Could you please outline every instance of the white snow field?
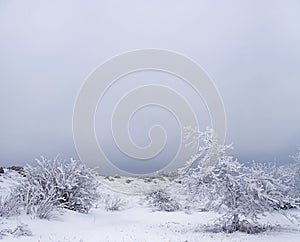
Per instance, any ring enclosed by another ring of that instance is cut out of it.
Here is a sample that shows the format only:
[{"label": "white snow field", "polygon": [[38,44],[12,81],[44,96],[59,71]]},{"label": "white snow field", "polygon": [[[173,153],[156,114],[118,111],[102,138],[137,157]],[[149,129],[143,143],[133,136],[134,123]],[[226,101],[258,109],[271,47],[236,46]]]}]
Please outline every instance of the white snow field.
[{"label": "white snow field", "polygon": [[[213,233],[203,232],[199,226],[212,222],[219,215],[208,212],[195,212],[190,214],[183,212],[154,212],[143,203],[140,191],[147,191],[160,185],[164,185],[167,179],[161,183],[155,179],[145,181],[141,178],[126,178],[122,177],[113,178],[101,177],[100,180],[108,185],[110,185],[128,192],[132,188],[136,193],[136,195],[125,193],[118,194],[127,202],[120,211],[107,211],[101,203],[97,208],[93,208],[88,214],[84,214],[68,210],[64,210],[63,214],[57,216],[49,220],[33,218],[28,215],[23,215],[7,218],[0,217],[0,241],[6,241],[11,242],[15,241],[38,242],[83,242],[122,241],[127,242],[136,241],[140,242],[147,241],[152,242],[169,241],[173,242],[180,241],[197,241],[201,242],[218,241],[250,241],[257,242],[261,241],[270,242],[277,242],[281,241],[290,242],[300,242],[300,225],[292,222],[276,214],[270,214],[263,219],[272,224],[281,224],[282,228],[274,231],[251,235],[240,233],[227,234],[223,233]],[[0,176],[0,195],[4,196],[9,191],[9,187],[14,183],[16,172],[10,171]],[[6,229],[14,230],[17,226],[23,224],[32,232],[32,236],[22,236],[18,237],[11,234],[5,234]],[[300,215],[300,211],[293,210],[290,212]],[[116,194],[112,190],[110,194]],[[125,180],[131,179],[130,183]]]}]

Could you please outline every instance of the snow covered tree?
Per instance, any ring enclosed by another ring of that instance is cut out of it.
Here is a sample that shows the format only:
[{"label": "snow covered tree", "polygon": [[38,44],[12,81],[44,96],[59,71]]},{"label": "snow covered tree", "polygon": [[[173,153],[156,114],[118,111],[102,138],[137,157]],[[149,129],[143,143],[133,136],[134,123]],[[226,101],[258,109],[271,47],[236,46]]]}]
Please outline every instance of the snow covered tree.
[{"label": "snow covered tree", "polygon": [[233,157],[227,154],[227,150],[232,148],[230,145],[222,145],[218,144],[217,139],[212,129],[207,129],[204,133],[191,128],[187,128],[186,140],[188,141],[188,145],[194,145],[200,143],[200,144],[197,154],[191,157],[191,159],[187,162],[187,166],[181,171],[181,178],[185,193],[188,197],[188,204],[192,204],[191,206],[197,209],[204,210],[212,210],[219,206],[221,197],[226,194],[221,195],[224,191],[223,187],[233,187],[239,174],[241,166]]},{"label": "snow covered tree", "polygon": [[257,223],[258,216],[268,212],[276,211],[297,206],[296,199],[289,194],[289,187],[282,183],[281,177],[276,176],[276,167],[261,164],[254,162],[249,166],[243,165],[227,153],[231,146],[218,144],[217,139],[213,131],[200,132],[189,128],[187,137],[190,138],[189,144],[200,143],[196,140],[201,138],[199,152],[188,161],[189,167],[182,170],[181,172],[183,187],[187,197],[187,203],[193,209],[214,211],[224,213],[217,225],[220,231],[230,232],[239,231],[250,233],[255,233],[263,231],[267,228]]}]

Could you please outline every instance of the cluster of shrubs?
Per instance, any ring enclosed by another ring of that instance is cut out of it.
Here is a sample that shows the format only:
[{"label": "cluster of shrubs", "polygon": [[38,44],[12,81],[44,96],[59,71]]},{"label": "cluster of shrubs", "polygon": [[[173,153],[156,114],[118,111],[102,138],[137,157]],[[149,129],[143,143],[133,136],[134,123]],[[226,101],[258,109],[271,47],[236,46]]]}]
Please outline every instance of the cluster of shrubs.
[{"label": "cluster of shrubs", "polygon": [[[228,154],[228,149],[233,148],[229,145],[220,145],[212,129],[202,132],[189,129],[186,137],[190,138],[197,137],[195,140],[189,140],[190,145],[196,142],[201,144],[197,154],[192,157],[187,163],[187,167],[181,170],[177,179],[177,184],[174,183],[165,189],[154,192],[145,196],[148,203],[154,210],[173,211],[181,209],[185,210],[189,212],[196,211],[212,211],[221,215],[212,225],[206,225],[204,230],[208,231],[232,233],[238,231],[252,234],[266,231],[273,228],[272,226],[259,223],[259,217],[269,212],[277,212],[288,218],[286,210],[300,207],[300,191],[299,186],[300,182],[300,153],[295,156],[295,163],[284,166],[277,166],[274,164],[264,164],[253,161],[251,164],[245,164],[240,162]],[[295,219],[295,216],[291,216],[290,219]],[[296,220],[300,221],[296,216]]]},{"label": "cluster of shrubs", "polygon": [[23,176],[18,176],[17,184],[12,190],[9,196],[0,199],[0,217],[8,217],[23,212],[41,218],[49,218],[59,212],[64,208],[76,211],[83,213],[87,213],[99,198],[100,195],[98,191],[99,185],[92,171],[86,167],[79,161],[71,159],[70,162],[66,162],[57,158],[52,161],[42,157],[41,160],[37,160],[37,166],[25,166],[22,172]]}]

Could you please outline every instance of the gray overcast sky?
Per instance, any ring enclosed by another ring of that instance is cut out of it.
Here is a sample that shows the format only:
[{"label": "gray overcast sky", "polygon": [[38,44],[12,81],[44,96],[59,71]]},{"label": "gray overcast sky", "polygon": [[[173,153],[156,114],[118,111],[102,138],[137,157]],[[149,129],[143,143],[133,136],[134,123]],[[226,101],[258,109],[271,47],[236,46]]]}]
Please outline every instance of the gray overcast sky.
[{"label": "gray overcast sky", "polygon": [[[273,0],[221,1],[184,1],[178,0],[128,1],[94,1],[88,0],[82,1],[72,0],[26,1],[0,0],[0,165],[23,164],[41,155],[53,157],[58,154],[65,158],[77,157],[72,138],[72,114],[74,102],[80,87],[88,74],[98,65],[113,56],[128,50],[143,48],[161,48],[175,51],[190,57],[206,70],[213,79],[223,99],[226,110],[228,123],[227,142],[234,142],[235,154],[242,159],[249,160],[253,159],[269,161],[290,161],[289,155],[295,153],[297,144],[300,144],[300,30],[300,2],[296,0],[279,1]],[[136,122],[141,120],[137,115]]]}]

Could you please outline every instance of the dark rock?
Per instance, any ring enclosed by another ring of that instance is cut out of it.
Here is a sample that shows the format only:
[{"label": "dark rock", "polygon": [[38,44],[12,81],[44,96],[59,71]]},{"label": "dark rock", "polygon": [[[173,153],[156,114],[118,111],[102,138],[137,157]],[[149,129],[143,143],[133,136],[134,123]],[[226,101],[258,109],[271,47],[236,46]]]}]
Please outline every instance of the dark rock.
[{"label": "dark rock", "polygon": [[4,172],[4,171],[3,167],[0,167],[0,174],[3,174]]},{"label": "dark rock", "polygon": [[103,179],[106,179],[110,181],[114,181],[114,179],[112,178],[113,177],[107,176]]},{"label": "dark rock", "polygon": [[149,183],[153,181],[153,178],[149,177],[145,178],[144,177],[144,181],[145,183]]},{"label": "dark rock", "polygon": [[20,174],[24,175],[24,168],[20,166],[12,166],[7,168],[10,170],[13,170],[19,173]]}]

